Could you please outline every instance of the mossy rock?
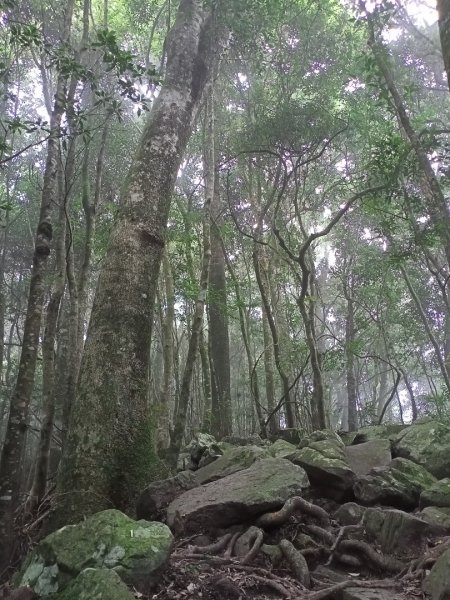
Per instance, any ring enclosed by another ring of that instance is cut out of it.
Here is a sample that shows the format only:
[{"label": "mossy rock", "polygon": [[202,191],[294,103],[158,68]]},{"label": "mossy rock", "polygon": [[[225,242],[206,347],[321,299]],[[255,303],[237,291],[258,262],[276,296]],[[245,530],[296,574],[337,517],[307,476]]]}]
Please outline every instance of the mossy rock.
[{"label": "mossy rock", "polygon": [[436,482],[422,492],[420,499],[420,506],[423,507],[431,506],[440,507],[450,507],[450,478],[445,478]]},{"label": "mossy rock", "polygon": [[441,507],[429,506],[424,508],[421,512],[416,515],[423,520],[424,520],[437,528],[441,528],[446,533],[450,532],[450,507]]},{"label": "mossy rock", "polygon": [[78,524],[64,527],[49,535],[38,544],[27,558],[15,581],[18,586],[29,586],[41,597],[61,591],[74,578],[86,568],[98,568],[113,569],[127,584],[140,585],[146,581],[149,575],[163,565],[168,558],[173,538],[171,531],[167,526],[159,522],[135,521],[117,510],[112,509],[98,513]]},{"label": "mossy rock", "polygon": [[372,469],[368,475],[358,478],[354,485],[354,493],[357,500],[366,505],[383,504],[405,509],[412,509],[418,506],[421,492],[436,483],[436,478],[422,467],[405,458],[396,458],[386,467]]},{"label": "mossy rock", "polygon": [[293,454],[297,449],[295,445],[289,442],[282,439],[277,439],[274,443],[270,445],[267,449],[270,455],[275,458],[286,458]]},{"label": "mossy rock", "polygon": [[[325,493],[331,489],[343,491],[348,491],[352,489],[355,475],[348,463],[345,453],[345,447],[343,443],[334,432],[330,432],[330,434],[324,435],[323,439],[310,441],[308,446],[296,451],[295,453],[289,456],[289,460],[295,464],[304,468],[310,480],[312,486],[319,488]],[[324,434],[328,432],[315,432],[315,434]]]},{"label": "mossy rock", "polygon": [[257,460],[270,457],[269,453],[266,449],[256,446],[241,446],[231,448],[213,462],[197,470],[196,475],[197,481],[201,484],[203,484],[217,480],[249,467]]},{"label": "mossy rock", "polygon": [[317,430],[306,436],[302,439],[298,446],[299,448],[303,448],[311,445],[312,442],[330,441],[334,442],[336,445],[343,448],[344,444],[340,436],[334,431],[330,429],[325,429],[323,430]]},{"label": "mossy rock", "polygon": [[409,459],[416,463],[421,465],[439,479],[450,477],[450,426],[446,425],[435,420],[425,420],[410,426],[396,436],[393,442],[393,455]]},{"label": "mossy rock", "polygon": [[438,559],[425,579],[423,583],[423,589],[426,594],[430,595],[432,600],[445,600],[450,598],[450,550],[446,550]]},{"label": "mossy rock", "polygon": [[408,425],[398,424],[384,424],[380,425],[373,425],[360,428],[353,437],[352,444],[354,445],[366,442],[375,439],[388,439],[393,441],[399,433],[408,428]]},{"label": "mossy rock", "polygon": [[88,568],[81,572],[75,579],[70,582],[62,592],[52,595],[50,600],[135,600],[135,597],[117,574],[113,570]]}]

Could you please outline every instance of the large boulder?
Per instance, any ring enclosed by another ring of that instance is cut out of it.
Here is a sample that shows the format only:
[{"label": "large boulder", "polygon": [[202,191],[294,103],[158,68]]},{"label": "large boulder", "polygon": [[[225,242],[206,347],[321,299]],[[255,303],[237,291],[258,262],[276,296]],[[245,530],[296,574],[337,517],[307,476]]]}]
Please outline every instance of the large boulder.
[{"label": "large boulder", "polygon": [[414,424],[401,432],[395,437],[393,444],[393,455],[407,458],[423,466],[432,474],[439,479],[450,477],[450,426],[444,424],[432,419],[428,419]]},{"label": "large boulder", "polygon": [[395,509],[369,508],[365,511],[363,518],[363,524],[368,537],[378,542],[381,548],[382,552],[402,558],[412,559],[421,555],[424,551],[427,545],[427,538],[434,532],[434,528],[430,524],[414,515]]},{"label": "large boulder", "polygon": [[267,458],[259,460],[250,467],[218,480],[188,491],[183,494],[170,504],[167,510],[167,521],[169,526],[179,532],[191,533],[200,529],[214,529],[248,521],[266,512],[280,508],[289,497],[302,494],[303,490],[309,486],[308,477],[303,469],[284,459]]},{"label": "large boulder", "polygon": [[399,433],[407,428],[407,425],[397,424],[383,424],[381,425],[373,425],[360,428],[353,436],[352,444],[360,444],[375,439],[388,439],[393,441]]},{"label": "large boulder", "polygon": [[138,499],[136,507],[136,514],[138,519],[146,519],[147,521],[160,520],[165,514],[165,508],[180,494],[199,485],[199,482],[194,472],[190,471],[182,471],[175,476],[170,478],[153,482],[142,492]]},{"label": "large boulder", "polygon": [[431,596],[431,600],[448,600],[450,597],[450,550],[446,550],[438,559],[425,579],[423,583],[423,589],[425,593]]},{"label": "large boulder", "polygon": [[381,467],[388,466],[392,460],[390,444],[389,440],[385,439],[374,439],[367,442],[359,444],[355,446],[347,446],[345,449],[345,454],[349,465],[353,472],[358,476],[366,475],[375,467]]},{"label": "large boulder", "polygon": [[289,442],[282,439],[278,439],[272,444],[268,447],[268,451],[272,457],[277,458],[287,458],[291,455],[296,452],[297,449],[295,445]]},{"label": "large boulder", "polygon": [[319,488],[324,494],[328,494],[332,489],[347,492],[351,490],[355,479],[355,475],[348,463],[345,453],[345,447],[338,435],[331,431],[326,430],[313,432],[304,443],[308,444],[289,456],[289,460],[305,469],[312,486]]},{"label": "large boulder", "polygon": [[200,463],[205,464],[212,461],[223,453],[213,435],[199,432],[193,437],[185,448],[183,448],[178,457],[177,466],[177,471],[190,470],[196,470]]},{"label": "large boulder", "polygon": [[443,507],[427,506],[416,515],[420,518],[436,528],[436,530],[441,530],[443,534],[450,534],[450,507]]},{"label": "large boulder", "polygon": [[236,446],[244,446],[248,445],[257,446],[264,446],[264,441],[259,434],[252,434],[246,437],[232,435],[223,437],[221,441],[228,444]]},{"label": "large boulder", "polygon": [[196,473],[197,481],[201,484],[208,483],[232,474],[249,467],[257,460],[270,457],[269,452],[261,446],[243,446],[233,447],[225,451],[223,455],[218,458],[213,462],[197,470]]},{"label": "large boulder", "polygon": [[171,531],[167,526],[159,522],[135,521],[117,510],[112,509],[98,513],[78,524],[64,527],[49,535],[36,546],[26,560],[15,581],[18,586],[29,586],[41,597],[61,591],[70,581],[86,568],[96,568],[113,569],[125,582],[138,586],[145,584],[151,574],[164,564],[168,558],[173,538]]},{"label": "large boulder", "polygon": [[380,504],[388,505],[406,510],[416,508],[419,504],[419,500],[421,492],[431,486],[436,480],[426,469],[404,458],[396,458],[386,467],[372,469],[368,475],[360,477],[355,481],[353,488],[356,499],[363,504],[369,505]]},{"label": "large boulder", "polygon": [[51,600],[135,600],[135,597],[117,574],[116,572],[108,569],[99,569],[87,568],[80,573],[77,577],[70,582],[62,592],[54,594],[50,596]]},{"label": "large boulder", "polygon": [[436,482],[426,489],[422,491],[420,498],[420,506],[423,507],[431,506],[440,507],[450,507],[450,478],[445,478]]}]

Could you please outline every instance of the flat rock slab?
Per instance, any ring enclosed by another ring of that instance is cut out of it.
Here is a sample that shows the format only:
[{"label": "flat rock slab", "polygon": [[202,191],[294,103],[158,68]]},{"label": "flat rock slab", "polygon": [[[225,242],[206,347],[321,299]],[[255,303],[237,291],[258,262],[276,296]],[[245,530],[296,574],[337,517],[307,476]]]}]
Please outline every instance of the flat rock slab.
[{"label": "flat rock slab", "polygon": [[357,476],[362,476],[368,474],[373,467],[383,467],[389,465],[392,459],[390,441],[386,439],[374,439],[364,443],[346,447],[345,452],[348,463],[350,467]]},{"label": "flat rock slab", "polygon": [[369,589],[357,587],[348,587],[343,591],[342,600],[402,600],[398,593],[395,589],[391,589],[377,588]]},{"label": "flat rock slab", "polygon": [[197,481],[201,484],[209,483],[250,467],[255,461],[264,458],[271,457],[267,450],[261,447],[249,445],[251,446],[243,446],[233,447],[225,451],[223,455],[218,458],[213,462],[197,470],[195,473]]},{"label": "flat rock slab", "polygon": [[169,505],[167,512],[167,523],[174,531],[189,533],[201,530],[215,529],[250,520],[266,512],[280,508],[289,497],[300,495],[310,485],[305,470],[284,459],[267,458],[258,461],[249,468],[186,492]]}]

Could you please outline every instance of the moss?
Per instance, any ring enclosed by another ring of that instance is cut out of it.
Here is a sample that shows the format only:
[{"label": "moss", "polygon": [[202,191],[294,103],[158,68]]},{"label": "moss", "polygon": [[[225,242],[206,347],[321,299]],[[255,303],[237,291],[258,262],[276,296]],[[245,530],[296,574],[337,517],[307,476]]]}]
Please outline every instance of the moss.
[{"label": "moss", "polygon": [[79,576],[68,585],[64,591],[52,596],[52,600],[134,600],[133,595],[115,572],[102,569],[93,569],[87,568]]},{"label": "moss", "polygon": [[112,509],[97,514],[78,524],[65,527],[53,533],[39,543],[26,562],[16,583],[20,585],[29,584],[35,591],[52,588],[53,592],[62,589],[68,581],[86,568],[113,568],[125,581],[136,584],[162,565],[168,556],[173,537],[167,526],[159,522],[134,521],[119,511]]}]

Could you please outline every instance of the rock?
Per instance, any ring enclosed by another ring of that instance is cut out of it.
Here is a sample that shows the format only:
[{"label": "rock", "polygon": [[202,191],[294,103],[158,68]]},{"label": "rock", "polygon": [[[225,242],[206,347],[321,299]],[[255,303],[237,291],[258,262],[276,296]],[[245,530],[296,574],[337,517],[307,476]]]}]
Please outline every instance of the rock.
[{"label": "rock", "polygon": [[199,461],[206,450],[212,446],[217,446],[217,442],[213,435],[203,433],[197,433],[183,450],[182,453],[185,454],[189,454],[192,461],[194,465],[198,465]]},{"label": "rock", "polygon": [[266,512],[280,508],[289,497],[296,495],[301,495],[303,490],[309,486],[308,477],[303,469],[284,459],[267,458],[259,460],[249,468],[186,492],[169,505],[167,512],[167,521],[170,527],[180,532],[191,533],[203,528],[208,529],[215,529],[250,520]]},{"label": "rock", "polygon": [[450,478],[445,478],[436,482],[426,489],[422,491],[420,498],[420,506],[421,508],[429,506],[442,507],[450,507]]},{"label": "rock", "polygon": [[180,494],[199,485],[199,481],[196,477],[196,474],[191,471],[182,471],[175,476],[167,479],[153,482],[141,493],[137,502],[136,509],[137,519],[145,519],[148,521],[161,519],[164,509]]},{"label": "rock", "polygon": [[5,591],[6,597],[1,593],[5,590],[0,589],[0,598],[6,598],[6,600],[36,600],[38,597],[33,590],[29,587],[20,587],[8,593],[8,591]]},{"label": "rock", "polygon": [[75,579],[70,582],[62,592],[52,595],[50,600],[135,600],[135,597],[114,570],[87,568],[80,573]]},{"label": "rock", "polygon": [[358,524],[361,520],[364,514],[367,509],[353,502],[349,502],[340,506],[336,511],[332,517],[342,526],[349,525],[354,525]]},{"label": "rock", "polygon": [[430,595],[432,600],[448,600],[450,597],[450,550],[446,550],[438,559],[425,579],[423,583],[423,589],[425,593]]},{"label": "rock", "polygon": [[370,440],[377,439],[385,439],[394,440],[399,433],[408,427],[407,425],[397,424],[385,424],[379,425],[367,426],[359,429],[353,439],[352,445],[364,443]]},{"label": "rock", "polygon": [[390,444],[389,440],[383,439],[374,439],[367,442],[359,444],[355,446],[349,446],[345,448],[345,454],[349,465],[353,472],[358,476],[366,475],[373,467],[383,467],[389,465],[392,459]]},{"label": "rock", "polygon": [[272,457],[277,458],[286,458],[295,453],[297,449],[295,445],[282,439],[277,439],[272,445],[268,447],[268,451]]},{"label": "rock", "polygon": [[450,507],[440,507],[428,506],[415,515],[433,526],[437,529],[441,528],[444,535],[450,533]]},{"label": "rock", "polygon": [[439,479],[450,477],[450,426],[444,424],[434,420],[426,420],[416,423],[410,426],[395,437],[393,444],[393,455],[407,458],[421,465]]},{"label": "rock", "polygon": [[339,446],[343,448],[345,446],[342,440],[338,434],[332,430],[328,429],[322,430],[317,430],[308,435],[303,437],[299,444],[298,448],[303,448],[309,446],[313,442],[317,442],[327,440],[331,440],[335,442]]},{"label": "rock", "polygon": [[[322,431],[313,433],[310,437],[309,445],[297,451],[293,454],[289,456],[289,460],[305,469],[312,486],[319,488],[323,493],[328,495],[331,488],[342,491],[348,491],[352,489],[355,476],[347,461],[344,450],[345,446],[338,436],[334,432]],[[324,439],[316,439],[321,437]]]},{"label": "rock", "polygon": [[97,568],[114,569],[125,582],[135,585],[140,585],[146,582],[149,575],[163,564],[168,558],[173,538],[172,534],[167,526],[159,522],[135,521],[118,511],[112,509],[95,514],[79,524],[63,527],[40,541],[27,558],[15,581],[18,586],[30,586],[38,595],[43,596],[61,591],[67,584],[83,570],[90,567]]},{"label": "rock", "polygon": [[206,449],[203,453],[198,464],[199,468],[203,467],[213,462],[223,454],[223,452],[219,444],[214,444]]},{"label": "rock", "polygon": [[253,434],[247,437],[233,436],[225,436],[221,441],[235,446],[247,446],[245,445],[261,446],[265,444],[259,434]]},{"label": "rock", "polygon": [[257,460],[264,458],[268,458],[270,455],[266,449],[256,446],[239,446],[237,447],[232,447],[216,460],[210,464],[197,470],[196,473],[197,479],[200,484],[208,483],[232,474],[249,467]]},{"label": "rock", "polygon": [[390,505],[397,508],[406,509],[412,509],[418,506],[421,492],[429,487],[436,481],[434,477],[419,465],[403,458],[395,458],[388,467],[374,468],[368,475],[357,478],[353,488],[356,499],[363,504],[369,505],[378,504]]},{"label": "rock", "polygon": [[279,439],[290,443],[297,446],[304,435],[302,431],[295,428],[288,428],[284,429],[277,430],[274,434],[269,435],[269,439],[273,442]]},{"label": "rock", "polygon": [[192,460],[190,454],[186,452],[180,452],[177,459],[177,472],[181,472],[190,470],[194,470],[198,467],[197,466]]},{"label": "rock", "polygon": [[399,558],[403,558],[412,559],[420,556],[426,548],[427,542],[427,537],[435,531],[430,524],[414,515],[395,509],[368,508],[365,513],[363,519],[363,523],[367,536],[371,538],[379,543],[382,551],[388,554],[394,554]]},{"label": "rock", "polygon": [[395,589],[378,588],[374,587],[369,588],[353,587],[350,586],[343,590],[342,600],[400,600],[400,597]]}]

